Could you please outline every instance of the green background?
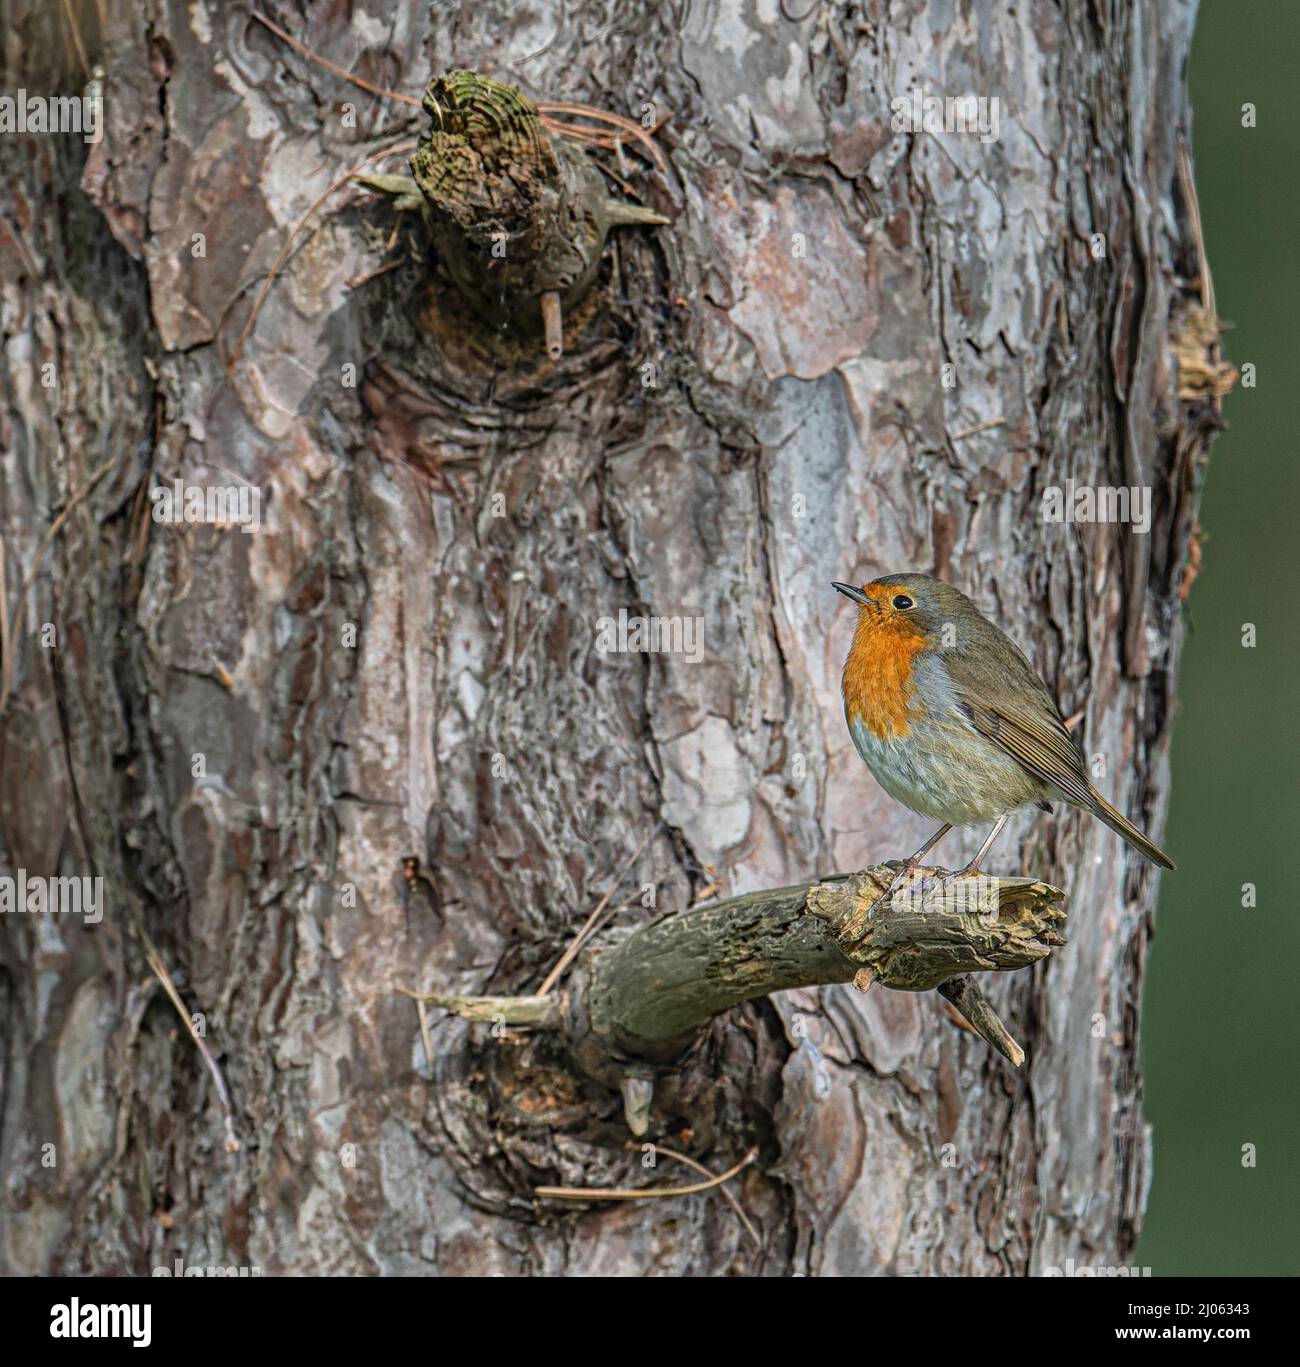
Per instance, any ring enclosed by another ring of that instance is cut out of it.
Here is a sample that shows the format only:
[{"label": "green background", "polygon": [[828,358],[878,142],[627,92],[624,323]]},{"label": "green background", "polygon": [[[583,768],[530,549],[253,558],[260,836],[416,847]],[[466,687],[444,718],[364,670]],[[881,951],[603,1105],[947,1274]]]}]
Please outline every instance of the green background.
[{"label": "green background", "polygon": [[[1288,0],[1202,0],[1190,73],[1195,169],[1205,238],[1228,360],[1256,366],[1256,388],[1239,387],[1223,403],[1227,429],[1214,440],[1201,510],[1204,561],[1190,597],[1173,750],[1173,784],[1166,845],[1180,868],[1163,876],[1142,1026],[1147,1118],[1155,1130],[1154,1179],[1136,1260],[1157,1275],[1294,1274],[1300,1271],[1300,1109],[1296,1038],[1300,1015],[1300,903],[1287,861],[1297,846],[1297,703],[1300,675],[1296,622],[1300,609],[1300,479],[1296,435],[1300,427],[1300,168],[1294,95],[1296,54],[1300,49],[1300,5]],[[1257,909],[1242,909],[1241,884],[1257,885]],[[1245,622],[1258,628],[1255,649],[1240,645]],[[1255,105],[1257,127],[1242,128],[1242,104]],[[1242,1167],[1242,1145],[1256,1146],[1256,1168]]]}]

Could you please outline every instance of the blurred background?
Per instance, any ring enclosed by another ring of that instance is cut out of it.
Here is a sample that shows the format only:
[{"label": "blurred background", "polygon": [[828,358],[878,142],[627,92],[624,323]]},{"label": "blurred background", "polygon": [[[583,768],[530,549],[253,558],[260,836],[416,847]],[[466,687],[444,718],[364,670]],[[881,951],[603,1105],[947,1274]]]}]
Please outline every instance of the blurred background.
[{"label": "blurred background", "polygon": [[[1269,0],[1202,0],[1190,74],[1195,171],[1218,312],[1227,325],[1223,353],[1236,366],[1256,365],[1256,388],[1238,387],[1223,403],[1227,429],[1214,441],[1201,511],[1203,565],[1190,597],[1173,751],[1173,785],[1166,844],[1180,868],[1163,878],[1142,1023],[1147,1119],[1155,1128],[1154,1179],[1136,1260],[1157,1275],[1294,1274],[1300,1271],[1300,1089],[1297,1085],[1296,1017],[1290,998],[1300,978],[1300,909],[1285,866],[1300,833],[1299,652],[1295,619],[1300,601],[1300,463],[1296,454],[1300,421],[1300,262],[1296,261],[1300,204],[1295,110],[1289,108],[1300,36],[1300,5]],[[1257,887],[1255,910],[1241,907],[1244,883]],[[1254,650],[1240,644],[1247,621],[1258,628]],[[1255,1145],[1257,1167],[1243,1167],[1243,1145]],[[1242,127],[1245,104],[1255,106],[1256,128]]]}]

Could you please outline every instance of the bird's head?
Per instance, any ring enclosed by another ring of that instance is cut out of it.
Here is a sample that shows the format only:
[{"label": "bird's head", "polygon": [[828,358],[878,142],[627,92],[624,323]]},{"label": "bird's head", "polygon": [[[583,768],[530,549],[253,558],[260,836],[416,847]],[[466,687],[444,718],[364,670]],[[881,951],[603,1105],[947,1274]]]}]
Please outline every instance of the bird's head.
[{"label": "bird's head", "polygon": [[899,638],[913,643],[940,644],[951,638],[967,613],[975,611],[973,603],[957,590],[932,576],[917,572],[882,576],[859,588],[835,581],[833,587],[859,606],[859,629],[865,634]]}]

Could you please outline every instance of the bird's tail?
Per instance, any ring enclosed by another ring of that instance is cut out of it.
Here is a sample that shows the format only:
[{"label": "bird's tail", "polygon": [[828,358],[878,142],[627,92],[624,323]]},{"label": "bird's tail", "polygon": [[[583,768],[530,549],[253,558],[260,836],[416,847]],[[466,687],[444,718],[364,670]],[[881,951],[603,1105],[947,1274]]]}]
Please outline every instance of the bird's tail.
[{"label": "bird's tail", "polygon": [[1090,784],[1089,789],[1092,800],[1093,813],[1131,846],[1156,865],[1171,870],[1177,868],[1172,860],[1143,833],[1100,795]]}]

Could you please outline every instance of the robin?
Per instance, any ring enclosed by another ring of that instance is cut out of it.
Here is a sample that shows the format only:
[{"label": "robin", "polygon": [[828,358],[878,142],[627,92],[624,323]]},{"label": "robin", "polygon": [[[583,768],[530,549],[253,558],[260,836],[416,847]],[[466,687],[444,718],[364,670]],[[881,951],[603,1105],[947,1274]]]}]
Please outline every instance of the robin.
[{"label": "robin", "polygon": [[993,829],[973,859],[956,876],[975,874],[1012,812],[1035,805],[1049,812],[1051,800],[1065,801],[1095,815],[1155,865],[1174,870],[1170,858],[1102,797],[1089,781],[1080,749],[1066,729],[1056,703],[1021,651],[959,591],[929,574],[909,573],[881,577],[860,588],[837,582],[832,587],[859,605],[858,622],[841,677],[845,716],[856,749],[884,790],[914,811],[944,823],[903,866],[872,910],[915,873],[920,861],[954,826],[994,821]]}]

